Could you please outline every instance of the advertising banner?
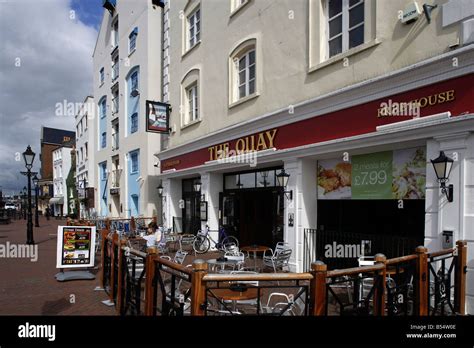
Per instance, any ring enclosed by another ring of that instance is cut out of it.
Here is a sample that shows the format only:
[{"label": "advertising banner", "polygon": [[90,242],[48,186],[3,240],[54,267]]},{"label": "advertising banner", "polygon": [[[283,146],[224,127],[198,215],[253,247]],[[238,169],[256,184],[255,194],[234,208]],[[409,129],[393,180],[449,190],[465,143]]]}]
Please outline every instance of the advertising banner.
[{"label": "advertising banner", "polygon": [[391,188],[392,184],[392,163],[393,153],[390,151],[378,153],[354,156],[352,158],[352,180],[351,184],[352,188],[352,199],[392,199],[392,192]]},{"label": "advertising banner", "polygon": [[57,268],[85,268],[94,266],[95,250],[96,227],[92,226],[58,226],[57,251]]},{"label": "advertising banner", "polygon": [[424,147],[414,148],[352,156],[351,161],[345,161],[339,159],[319,160],[317,168],[317,191],[318,199],[424,199],[426,184],[426,151]]}]

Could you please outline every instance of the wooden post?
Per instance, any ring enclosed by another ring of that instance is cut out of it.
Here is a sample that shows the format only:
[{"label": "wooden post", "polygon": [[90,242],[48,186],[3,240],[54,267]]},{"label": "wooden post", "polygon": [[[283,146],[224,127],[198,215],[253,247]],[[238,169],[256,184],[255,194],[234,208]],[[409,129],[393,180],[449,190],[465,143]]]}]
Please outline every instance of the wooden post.
[{"label": "wooden post", "polygon": [[121,313],[122,307],[122,302],[123,290],[122,292],[123,274],[122,274],[124,271],[122,266],[123,262],[123,257],[124,257],[122,248],[122,244],[123,244],[121,239],[119,239],[118,242],[118,270],[117,274],[118,278],[117,283],[117,301],[116,310],[118,315],[122,314]]},{"label": "wooden post", "polygon": [[109,232],[107,229],[102,229],[101,232],[101,265],[102,271],[101,282],[101,286],[104,290],[105,288],[105,284],[104,280],[105,274],[105,255],[106,251],[105,248],[107,244],[107,236]]},{"label": "wooden post", "polygon": [[191,292],[191,316],[204,316],[205,312],[202,306],[204,304],[206,296],[206,284],[202,281],[203,277],[207,274],[208,268],[208,263],[201,259],[196,259],[193,263],[193,268]]},{"label": "wooden post", "polygon": [[105,221],[106,229],[110,231],[110,222],[109,218],[106,218]]},{"label": "wooden post", "polygon": [[428,260],[427,249],[423,246],[418,246],[415,251],[418,257],[417,261],[416,272],[415,300],[415,314],[419,316],[424,316],[428,315],[429,300],[428,297]]},{"label": "wooden post", "polygon": [[455,275],[455,311],[461,315],[465,315],[465,308],[466,286],[467,258],[467,242],[462,240],[456,242],[457,254],[457,261]]},{"label": "wooden post", "polygon": [[311,303],[310,310],[310,315],[317,316],[322,316],[326,315],[326,310],[327,292],[326,287],[327,265],[321,261],[317,261],[311,264],[311,272],[313,276],[310,285],[310,299]]},{"label": "wooden post", "polygon": [[374,315],[379,316],[385,316],[385,301],[386,295],[385,297],[386,281],[386,256],[383,254],[375,254],[375,263],[384,265],[383,269],[377,272],[379,277],[381,277],[381,283],[380,288],[378,285],[374,290],[374,297],[373,301],[374,305]]},{"label": "wooden post", "polygon": [[156,262],[155,262],[158,257],[157,253],[155,248],[150,248],[146,251],[148,251],[145,263],[145,276],[146,274],[145,283],[145,307],[144,312],[145,316],[154,316],[155,305],[156,297],[155,299],[156,293],[155,282]]},{"label": "wooden post", "polygon": [[114,270],[115,266],[115,260],[117,256],[115,254],[115,247],[117,243],[118,239],[118,234],[114,232],[113,234],[112,241],[112,247],[111,260],[110,281],[109,283],[110,287],[109,296],[111,301],[113,301],[115,297],[114,280],[115,282],[115,274]]},{"label": "wooden post", "polygon": [[131,231],[135,231],[136,227],[136,225],[134,217],[132,216],[130,219],[130,229]]}]

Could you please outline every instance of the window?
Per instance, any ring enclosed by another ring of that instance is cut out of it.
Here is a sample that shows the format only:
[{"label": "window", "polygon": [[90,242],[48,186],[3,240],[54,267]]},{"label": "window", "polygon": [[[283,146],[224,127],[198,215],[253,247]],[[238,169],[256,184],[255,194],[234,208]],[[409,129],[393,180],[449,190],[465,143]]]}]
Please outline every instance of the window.
[{"label": "window", "polygon": [[134,71],[136,72],[133,72],[130,78],[131,80],[131,91],[136,90],[138,90],[138,71]]},{"label": "window", "polygon": [[88,144],[87,141],[84,145],[85,153],[85,160],[89,159],[88,158]]},{"label": "window", "polygon": [[101,168],[102,180],[106,180],[107,178],[107,174],[106,163],[102,163],[104,164],[101,164]]},{"label": "window", "polygon": [[115,88],[112,92],[112,97],[113,113],[115,114],[119,112],[119,92],[118,88]]},{"label": "window", "polygon": [[112,82],[114,82],[119,76],[119,59],[118,55],[113,59],[112,66]]},{"label": "window", "polygon": [[106,116],[106,98],[103,98],[99,105],[100,111],[100,117],[103,118]]},{"label": "window", "polygon": [[85,128],[86,131],[88,128],[88,116],[86,116],[88,115],[84,116]]},{"label": "window", "polygon": [[131,125],[130,132],[133,133],[137,132],[138,130],[138,115],[137,113],[133,113],[131,117]]},{"label": "window", "polygon": [[195,121],[199,119],[198,98],[198,88],[197,83],[187,89],[187,93],[188,109],[187,108],[188,116],[188,120],[191,122]]},{"label": "window", "polygon": [[329,57],[339,54],[364,43],[364,0],[328,0],[327,8],[328,28],[328,49]]},{"label": "window", "polygon": [[106,146],[106,132],[103,132],[101,138],[101,148],[105,148]]},{"label": "window", "polygon": [[102,85],[104,83],[105,77],[104,69],[103,66],[100,70],[99,75],[100,73],[100,85]]},{"label": "window", "polygon": [[200,8],[197,8],[192,14],[188,16],[188,49],[190,49],[200,41]]},{"label": "window", "polygon": [[119,148],[119,125],[118,121],[113,124],[112,125],[112,136],[113,146],[113,150],[118,150]]},{"label": "window", "polygon": [[247,96],[251,95],[255,93],[256,71],[255,54],[255,50],[250,50],[238,60],[238,77],[237,81],[238,89],[238,99],[241,99]]},{"label": "window", "polygon": [[112,41],[113,39],[112,45],[112,49],[113,49],[118,46],[119,42],[118,25],[118,20],[117,20],[113,23],[112,28]]},{"label": "window", "polygon": [[131,53],[135,50],[136,46],[136,41],[138,33],[138,29],[136,26],[129,36],[129,53]]},{"label": "window", "polygon": [[131,174],[133,174],[138,173],[138,163],[139,165],[138,158],[138,152],[134,152],[130,154],[131,166]]}]

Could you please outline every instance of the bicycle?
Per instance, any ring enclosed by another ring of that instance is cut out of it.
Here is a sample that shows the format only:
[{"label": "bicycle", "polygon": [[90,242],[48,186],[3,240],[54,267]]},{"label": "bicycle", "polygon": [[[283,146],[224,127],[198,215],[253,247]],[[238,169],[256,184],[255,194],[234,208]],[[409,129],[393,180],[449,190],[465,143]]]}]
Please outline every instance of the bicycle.
[{"label": "bicycle", "polygon": [[198,254],[204,254],[210,249],[211,241],[214,243],[215,248],[222,252],[228,251],[234,247],[238,248],[239,244],[238,240],[233,236],[227,235],[223,226],[220,227],[218,231],[211,231],[213,232],[217,232],[219,233],[217,242],[210,236],[209,232],[211,232],[208,226],[203,230],[199,230],[193,242],[193,247],[194,251]]}]

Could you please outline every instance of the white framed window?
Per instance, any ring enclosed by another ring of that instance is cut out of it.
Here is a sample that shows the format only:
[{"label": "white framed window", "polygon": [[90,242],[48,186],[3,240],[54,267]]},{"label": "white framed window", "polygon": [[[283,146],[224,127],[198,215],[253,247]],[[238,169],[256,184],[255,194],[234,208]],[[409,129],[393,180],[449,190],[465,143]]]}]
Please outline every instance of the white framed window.
[{"label": "white framed window", "polygon": [[200,40],[201,18],[200,7],[199,7],[193,11],[187,18],[188,33],[187,48],[188,50],[195,46]]},{"label": "white framed window", "polygon": [[364,43],[364,0],[327,0],[327,4],[326,8],[327,12],[327,32],[328,58],[347,51]]},{"label": "white framed window", "polygon": [[138,34],[138,27],[135,27],[131,33],[130,32],[129,39],[129,54],[133,52],[136,48],[136,42]]},{"label": "white framed window", "polygon": [[104,69],[103,66],[100,70],[99,75],[100,81],[100,85],[102,85],[104,83],[105,77]]},{"label": "white framed window", "polygon": [[188,122],[193,122],[198,120],[199,118],[199,106],[198,91],[198,87],[197,83],[196,83],[186,89],[187,107],[187,118]]},{"label": "white framed window", "polygon": [[112,49],[114,49],[119,45],[119,41],[118,24],[118,19],[117,19],[113,22],[112,27]]},{"label": "white framed window", "polygon": [[236,81],[235,81],[237,88],[237,99],[241,99],[251,95],[255,93],[256,89],[256,53],[255,49],[250,49],[236,60],[236,70],[237,68]]}]

